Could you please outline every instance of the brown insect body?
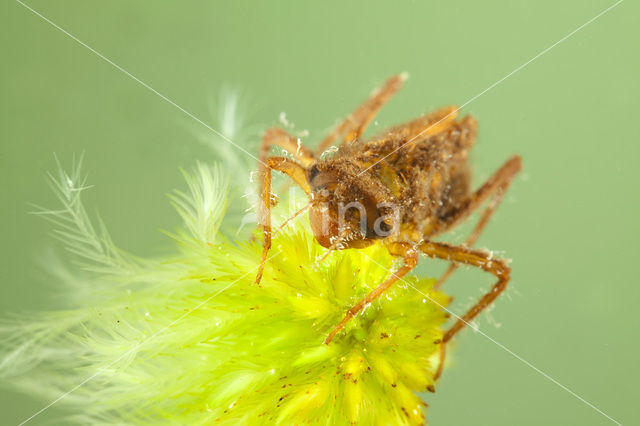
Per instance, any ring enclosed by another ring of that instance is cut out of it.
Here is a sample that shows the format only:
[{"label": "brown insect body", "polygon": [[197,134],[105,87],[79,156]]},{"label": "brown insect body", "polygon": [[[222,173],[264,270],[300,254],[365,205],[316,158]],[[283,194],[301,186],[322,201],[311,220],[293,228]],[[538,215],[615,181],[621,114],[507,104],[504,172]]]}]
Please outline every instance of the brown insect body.
[{"label": "brown insect body", "polygon": [[[459,121],[454,121],[454,108],[446,108],[400,127],[387,130],[384,134],[366,141],[355,141],[342,145],[332,158],[316,161],[307,171],[307,179],[316,200],[323,198],[319,191],[330,191],[326,208],[333,212],[331,216],[336,217],[340,205],[345,206],[354,203],[360,203],[366,207],[367,231],[364,236],[358,234],[357,226],[352,226],[348,234],[342,234],[343,243],[337,244],[337,248],[350,248],[355,242],[383,238],[391,240],[412,241],[436,236],[447,223],[449,217],[469,195],[470,177],[468,162],[468,150],[473,144],[476,132],[476,121],[471,117],[466,117]],[[386,234],[392,224],[385,221],[380,233],[372,228],[378,218],[392,216],[391,205],[397,209],[399,232]],[[328,248],[341,236],[336,227],[331,227],[332,235],[325,235],[316,231],[317,240]],[[446,126],[440,126],[441,130],[418,136],[419,132],[430,126],[434,126],[448,114]],[[345,221],[354,225],[361,219],[358,210],[347,210]]]},{"label": "brown insect body", "polygon": [[[399,75],[391,78],[322,141],[315,153],[282,129],[272,128],[265,133],[260,152],[262,170],[260,183],[261,209],[260,215],[263,232],[263,252],[255,284],[261,280],[271,243],[271,171],[276,170],[286,174],[305,191],[309,198],[309,217],[314,235],[320,244],[331,249],[363,248],[381,239],[392,255],[404,258],[404,264],[362,299],[347,310],[344,318],[329,334],[325,340],[327,345],[359,311],[371,303],[416,266],[419,254],[452,262],[449,268],[436,284],[437,289],[460,264],[474,266],[494,275],[497,281],[487,293],[443,334],[441,350],[444,358],[445,344],[497,298],[504,290],[510,278],[510,269],[504,261],[487,252],[470,248],[475,242],[502,199],[512,180],[521,168],[520,156],[512,156],[479,188],[471,193],[468,153],[474,142],[476,133],[476,120],[468,116],[456,121],[457,107],[443,108],[412,121],[392,128],[366,141],[359,138],[379,110],[402,85],[407,76]],[[486,207],[472,232],[463,245],[454,245],[432,240],[438,235],[453,228],[486,202]],[[323,159],[317,156],[342,136],[343,142],[331,157]],[[268,156],[271,146],[278,146],[288,151],[295,159]],[[440,375],[441,363],[435,377]]]}]

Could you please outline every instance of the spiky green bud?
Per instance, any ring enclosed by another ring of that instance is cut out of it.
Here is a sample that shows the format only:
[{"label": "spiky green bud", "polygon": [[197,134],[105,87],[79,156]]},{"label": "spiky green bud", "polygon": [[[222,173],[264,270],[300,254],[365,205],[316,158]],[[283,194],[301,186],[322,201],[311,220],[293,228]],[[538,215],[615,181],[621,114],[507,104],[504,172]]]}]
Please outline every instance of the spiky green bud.
[{"label": "spiky green bud", "polygon": [[319,264],[315,261],[326,251],[313,240],[306,216],[276,235],[261,285],[253,285],[261,250],[259,241],[234,243],[219,235],[226,201],[224,179],[219,170],[200,166],[194,175],[187,175],[190,192],[174,194],[173,201],[185,223],[184,232],[174,237],[178,247],[172,259],[137,259],[115,248],[103,227],[96,229],[89,220],[79,198],[84,185],[76,169],[70,176],[62,173],[52,182],[65,209],[54,212],[42,212],[58,224],[58,234],[84,266],[63,274],[65,284],[73,285],[74,307],[70,310],[37,314],[34,319],[22,319],[3,326],[4,350],[0,372],[5,380],[49,401],[74,390],[56,403],[68,407],[70,418],[80,423],[173,424],[423,424],[425,405],[416,393],[432,389],[445,314],[439,305],[447,304],[447,296],[431,291],[433,280],[407,279],[429,298],[400,282],[363,311],[327,346],[322,341],[350,307],[389,275],[395,261],[381,244],[362,250],[336,251]]}]

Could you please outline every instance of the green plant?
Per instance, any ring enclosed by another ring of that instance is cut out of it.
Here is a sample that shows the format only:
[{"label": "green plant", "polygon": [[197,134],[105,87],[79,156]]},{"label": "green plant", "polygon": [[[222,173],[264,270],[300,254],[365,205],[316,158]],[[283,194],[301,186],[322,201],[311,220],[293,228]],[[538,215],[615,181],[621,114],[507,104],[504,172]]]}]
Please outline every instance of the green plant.
[{"label": "green plant", "polygon": [[384,279],[394,262],[383,246],[334,252],[320,264],[315,263],[325,250],[315,242],[304,216],[276,234],[261,286],[253,285],[261,248],[258,241],[232,242],[219,232],[227,202],[225,174],[218,168],[199,165],[193,174],[185,174],[189,191],[174,193],[171,198],[185,225],[173,235],[177,252],[171,259],[141,259],[117,249],[102,223],[92,224],[79,198],[86,186],[78,165],[69,175],[61,171],[51,181],[62,206],[61,210],[39,212],[56,224],[55,232],[77,261],[71,269],[50,263],[73,306],[69,309],[17,317],[4,323],[1,330],[3,353],[0,370],[3,379],[32,395],[52,400],[72,390],[56,403],[69,409],[69,419],[80,423],[187,424],[305,424],[420,424],[424,422],[423,403],[416,392],[433,389],[433,375],[439,363],[439,346],[445,314],[439,305],[447,305],[447,296],[430,290],[434,280],[407,279],[429,298],[400,283],[354,319],[329,347],[321,342],[349,306]]}]

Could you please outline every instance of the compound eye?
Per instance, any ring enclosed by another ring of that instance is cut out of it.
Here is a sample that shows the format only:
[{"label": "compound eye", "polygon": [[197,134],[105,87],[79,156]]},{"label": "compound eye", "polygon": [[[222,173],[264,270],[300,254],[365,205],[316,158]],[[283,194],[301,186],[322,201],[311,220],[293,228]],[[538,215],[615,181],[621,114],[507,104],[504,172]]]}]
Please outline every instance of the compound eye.
[{"label": "compound eye", "polygon": [[334,173],[330,172],[322,172],[312,169],[310,170],[309,177],[310,177],[309,184],[313,191],[328,190],[334,190],[338,182],[338,178]]},{"label": "compound eye", "polygon": [[311,183],[312,181],[319,172],[320,172],[317,166],[317,164],[313,164],[306,172],[306,177],[308,182]]}]

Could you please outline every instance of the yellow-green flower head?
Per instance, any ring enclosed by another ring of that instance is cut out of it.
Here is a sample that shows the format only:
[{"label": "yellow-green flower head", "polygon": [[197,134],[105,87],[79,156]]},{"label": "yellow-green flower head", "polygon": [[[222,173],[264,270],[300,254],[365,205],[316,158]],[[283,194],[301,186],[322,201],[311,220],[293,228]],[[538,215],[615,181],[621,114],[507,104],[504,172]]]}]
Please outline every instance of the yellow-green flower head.
[{"label": "yellow-green flower head", "polygon": [[305,215],[276,234],[261,286],[253,285],[261,251],[260,241],[231,242],[219,233],[227,201],[223,175],[218,169],[199,166],[193,175],[186,175],[190,190],[171,197],[185,223],[184,231],[175,236],[177,254],[171,259],[139,259],[117,250],[102,227],[93,227],[79,199],[83,184],[77,169],[52,180],[64,208],[55,212],[41,212],[58,224],[57,233],[83,264],[61,274],[75,305],[69,310],[39,314],[37,321],[21,319],[2,327],[4,353],[0,367],[2,378],[49,402],[72,390],[56,404],[66,406],[72,421],[91,424],[332,424],[424,424],[426,405],[416,393],[433,389],[433,376],[440,362],[439,353],[446,295],[431,291],[432,280],[407,279],[424,294],[400,282],[351,321],[329,346],[322,343],[327,335],[343,317],[346,310],[386,278],[396,265],[384,246],[376,245],[366,249],[336,251],[320,262],[316,262],[326,251],[314,241]]}]

